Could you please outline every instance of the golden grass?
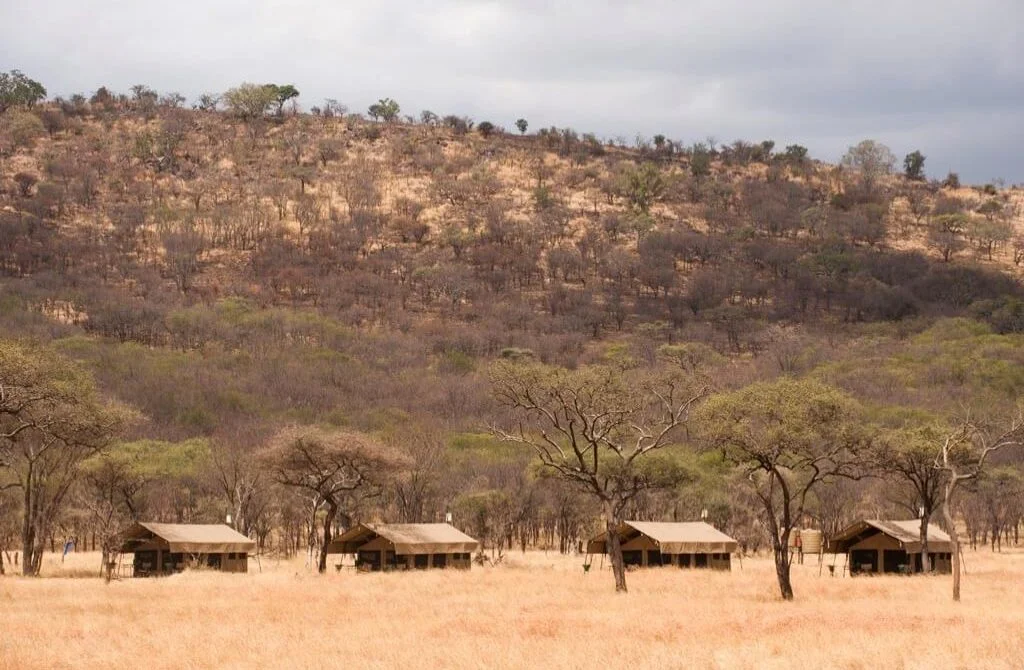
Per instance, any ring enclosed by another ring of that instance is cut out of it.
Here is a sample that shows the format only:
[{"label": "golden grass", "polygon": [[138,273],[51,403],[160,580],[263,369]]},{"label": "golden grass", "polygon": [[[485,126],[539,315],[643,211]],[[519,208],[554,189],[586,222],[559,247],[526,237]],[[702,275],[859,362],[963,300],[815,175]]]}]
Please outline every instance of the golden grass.
[{"label": "golden grass", "polygon": [[[0,668],[129,667],[172,668],[245,667],[481,667],[816,668],[1020,668],[1024,660],[1024,551],[993,555],[984,551],[968,554],[963,603],[951,604],[949,577],[832,578],[818,575],[817,565],[794,566],[797,602],[778,601],[770,560],[748,558],[730,574],[663,569],[629,573],[630,594],[616,596],[608,570],[583,573],[580,558],[535,552],[511,555],[506,565],[463,572],[444,571],[380,574],[311,574],[301,561],[263,561],[263,571],[239,576],[200,571],[159,579],[124,580],[106,585],[101,579],[0,578]],[[52,556],[44,567],[47,575],[82,574],[98,562],[96,555],[75,555],[63,566]]]}]

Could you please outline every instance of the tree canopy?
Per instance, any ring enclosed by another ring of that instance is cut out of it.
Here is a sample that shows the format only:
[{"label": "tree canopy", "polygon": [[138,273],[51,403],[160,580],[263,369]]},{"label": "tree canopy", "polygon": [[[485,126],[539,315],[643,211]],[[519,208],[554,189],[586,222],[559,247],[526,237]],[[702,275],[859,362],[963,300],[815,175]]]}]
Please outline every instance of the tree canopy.
[{"label": "tree canopy", "polygon": [[864,474],[864,457],[871,440],[870,430],[862,423],[861,408],[855,400],[840,390],[815,381],[783,378],[777,381],[755,383],[736,391],[711,397],[698,411],[697,422],[704,432],[706,447],[720,450],[726,460],[738,466],[762,508],[763,517],[772,545],[781,595],[785,600],[794,598],[790,578],[789,537],[820,488],[843,478],[857,478]]},{"label": "tree canopy", "polygon": [[47,92],[43,85],[25,75],[20,71],[16,69],[7,72],[0,72],[0,115],[9,108],[15,106],[31,107],[38,102],[46,98]]}]

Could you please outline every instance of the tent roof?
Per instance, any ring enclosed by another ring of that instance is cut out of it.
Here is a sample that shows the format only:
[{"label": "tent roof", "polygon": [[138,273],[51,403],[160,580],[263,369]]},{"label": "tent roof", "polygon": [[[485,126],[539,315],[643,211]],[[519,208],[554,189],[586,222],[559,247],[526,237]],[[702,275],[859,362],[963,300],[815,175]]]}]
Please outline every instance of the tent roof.
[{"label": "tent roof", "polygon": [[[844,552],[857,543],[876,532],[882,533],[898,541],[907,553],[917,553],[921,552],[920,529],[920,518],[909,520],[863,520],[853,524],[831,538],[829,544],[830,549],[835,552]],[[952,552],[951,540],[948,534],[936,525],[928,524],[929,550],[933,552]]]},{"label": "tent roof", "polygon": [[[684,553],[731,553],[737,550],[738,542],[705,522],[658,522],[624,521],[618,529],[619,537],[627,537],[638,533],[646,536],[658,544],[663,553],[677,554]],[[606,553],[606,531],[592,539],[588,544],[588,553]]]},{"label": "tent roof", "polygon": [[147,522],[140,522],[125,531],[122,551],[130,552],[141,543],[156,538],[166,543],[171,553],[223,553],[246,552],[254,550],[257,545],[254,541],[223,524],[171,524]]},{"label": "tent roof", "polygon": [[430,523],[428,524],[360,524],[333,539],[328,548],[328,553],[355,553],[359,547],[378,536],[383,538],[394,545],[396,554],[470,553],[477,550],[479,542],[447,523]]}]

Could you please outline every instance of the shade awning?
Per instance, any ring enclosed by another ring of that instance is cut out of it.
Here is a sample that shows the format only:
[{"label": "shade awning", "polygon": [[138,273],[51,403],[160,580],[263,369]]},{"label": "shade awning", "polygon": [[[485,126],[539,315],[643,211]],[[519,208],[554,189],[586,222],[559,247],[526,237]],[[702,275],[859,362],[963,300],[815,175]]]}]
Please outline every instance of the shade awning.
[{"label": "shade awning", "polygon": [[[868,537],[880,533],[896,540],[906,553],[920,553],[922,549],[920,533],[921,519],[910,520],[862,520],[853,524],[829,539],[828,548],[831,553],[845,553],[852,547]],[[947,533],[934,524],[927,524],[929,552],[940,553],[952,553],[952,541]]]},{"label": "shade awning", "polygon": [[122,551],[131,553],[142,544],[156,540],[160,544],[166,545],[167,552],[175,553],[200,553],[204,554],[250,552],[256,548],[256,542],[223,524],[169,524],[149,522],[139,522],[123,533]]},{"label": "shade awning", "polygon": [[[655,522],[625,521],[619,527],[617,531],[622,542],[639,533],[648,537],[657,545],[662,553],[669,554],[722,553],[734,553],[738,547],[738,542],[705,522]],[[589,541],[587,547],[588,553],[607,553],[607,532],[603,532]]]},{"label": "shade awning", "polygon": [[381,537],[392,545],[397,555],[471,553],[479,549],[479,542],[447,523],[434,523],[430,524],[362,524],[355,526],[331,541],[328,547],[328,553],[356,553],[360,547],[377,537]]}]

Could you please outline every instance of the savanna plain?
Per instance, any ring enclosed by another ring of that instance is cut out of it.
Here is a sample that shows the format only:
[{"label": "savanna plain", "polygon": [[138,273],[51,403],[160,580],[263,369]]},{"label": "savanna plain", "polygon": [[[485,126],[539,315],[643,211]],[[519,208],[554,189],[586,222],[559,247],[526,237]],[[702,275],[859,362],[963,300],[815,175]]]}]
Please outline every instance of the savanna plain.
[{"label": "savanna plain", "polygon": [[319,576],[300,558],[279,561],[265,558],[245,576],[199,571],[157,579],[125,579],[108,584],[93,575],[98,555],[47,556],[43,578],[0,578],[3,623],[0,635],[0,668],[145,667],[157,668],[256,667],[523,667],[790,668],[807,664],[819,668],[1020,668],[1024,659],[1024,550],[997,553],[966,552],[963,602],[950,602],[950,577],[833,577],[814,560],[794,567],[795,602],[779,601],[771,559],[747,557],[729,573],[659,569],[628,573],[630,593],[616,596],[606,563],[583,573],[582,557],[540,552],[512,553],[499,566],[459,570],[359,575],[346,569]]}]

